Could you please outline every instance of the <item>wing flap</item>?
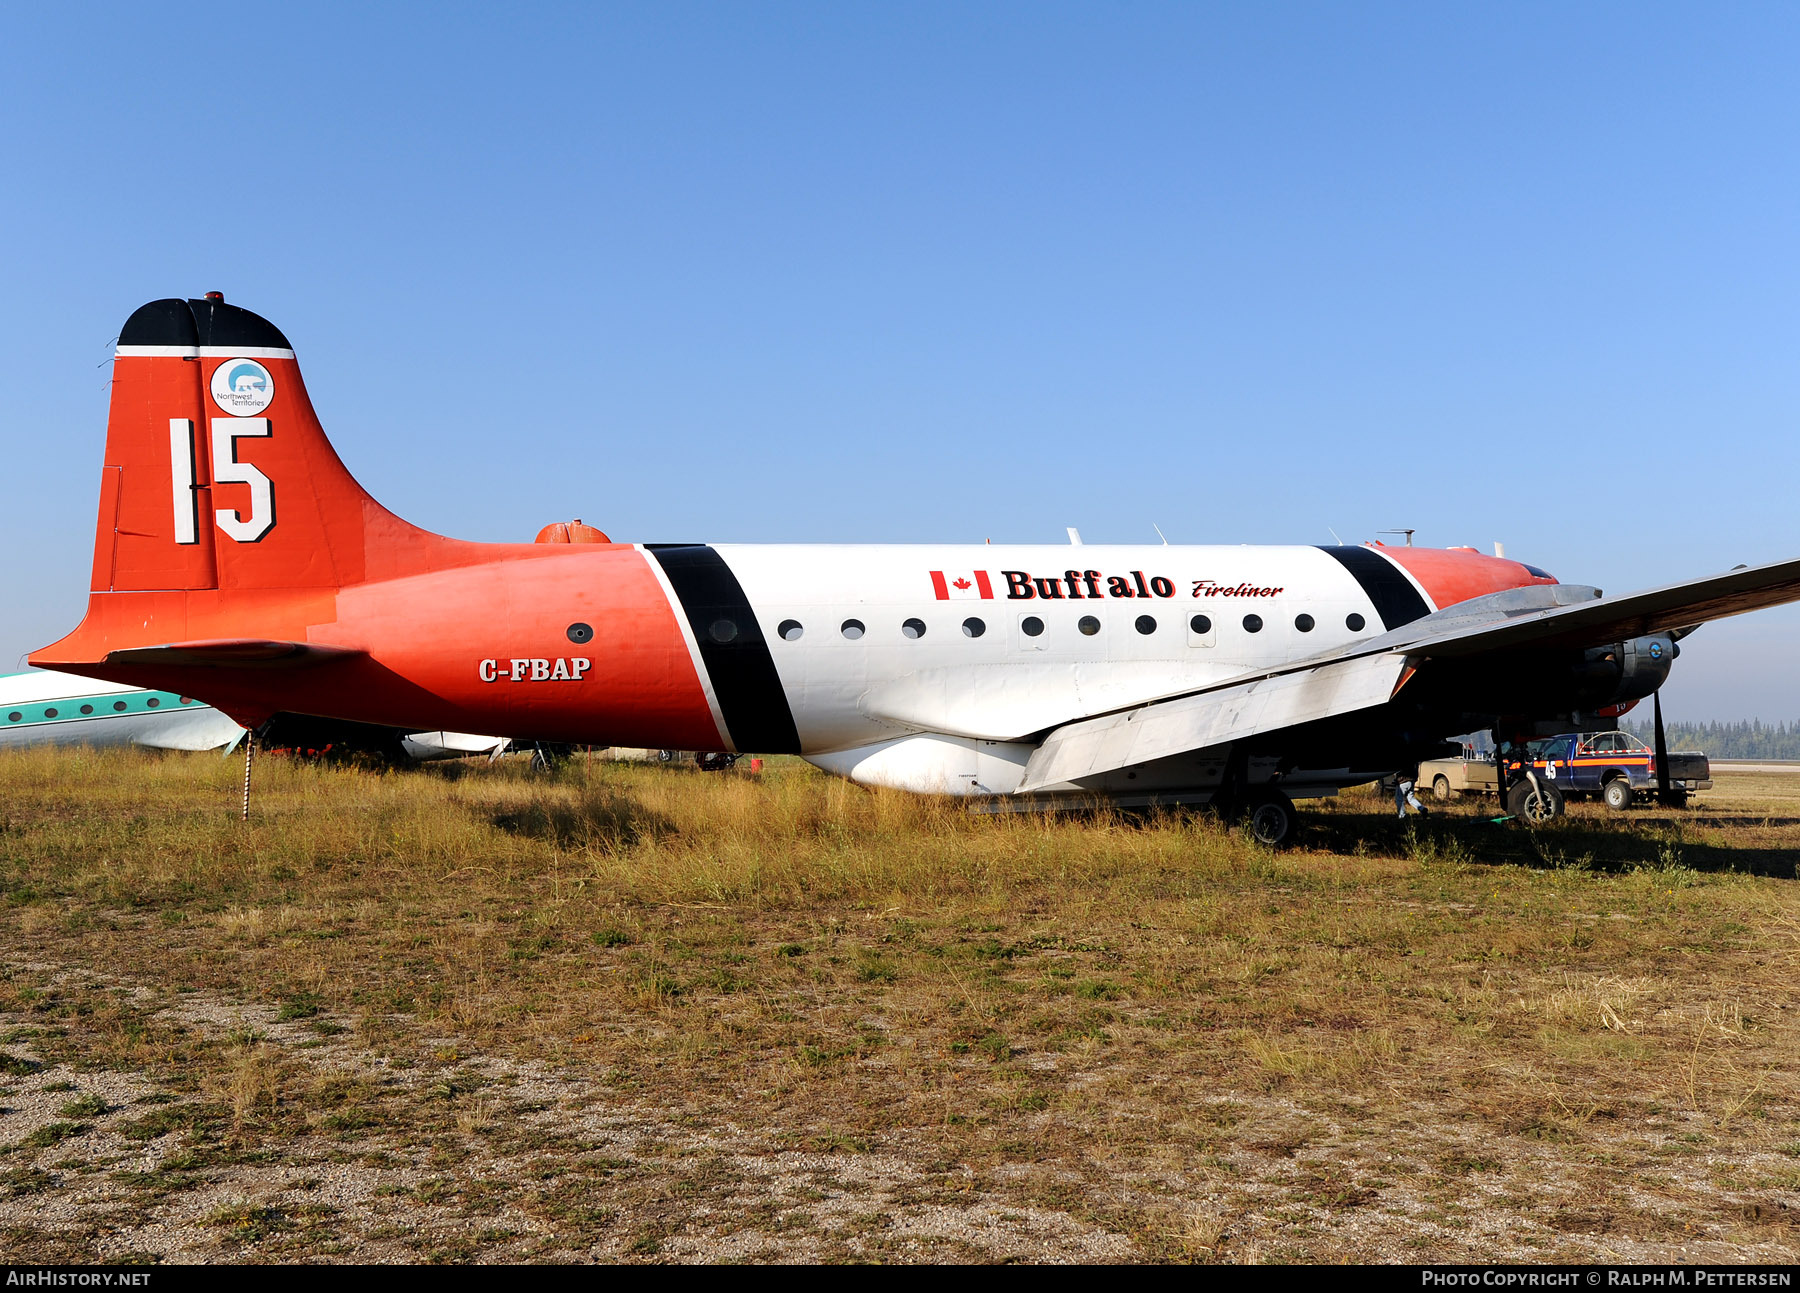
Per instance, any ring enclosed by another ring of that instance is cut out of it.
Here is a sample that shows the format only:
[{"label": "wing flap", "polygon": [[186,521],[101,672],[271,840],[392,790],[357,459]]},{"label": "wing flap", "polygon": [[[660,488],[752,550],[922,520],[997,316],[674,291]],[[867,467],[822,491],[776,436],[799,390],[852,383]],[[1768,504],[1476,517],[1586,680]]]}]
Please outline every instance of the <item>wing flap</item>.
[{"label": "wing flap", "polygon": [[1018,791],[1025,793],[1194,750],[1225,744],[1261,733],[1380,705],[1391,699],[1408,663],[1403,653],[1388,653],[1359,657],[1218,688],[1065,725],[1054,730],[1033,753]]}]

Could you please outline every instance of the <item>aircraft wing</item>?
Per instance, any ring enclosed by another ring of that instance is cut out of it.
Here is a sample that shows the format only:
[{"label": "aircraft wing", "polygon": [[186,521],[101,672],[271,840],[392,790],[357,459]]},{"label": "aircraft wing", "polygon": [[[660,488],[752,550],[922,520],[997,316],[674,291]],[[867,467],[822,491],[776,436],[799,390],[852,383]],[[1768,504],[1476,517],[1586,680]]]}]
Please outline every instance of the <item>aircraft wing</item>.
[{"label": "aircraft wing", "polygon": [[[1599,599],[1470,624],[1457,606],[1386,635],[1369,646],[1405,646],[1409,654],[1430,658],[1465,657],[1508,648],[1596,646],[1633,637],[1694,627],[1706,621],[1800,600],[1800,559],[1756,566],[1615,597]],[[1462,620],[1455,628],[1431,623],[1448,617]]]},{"label": "aircraft wing", "polygon": [[1408,664],[1404,652],[1389,652],[1324,663],[1072,723],[1054,730],[1031,756],[1019,792],[1028,792],[1195,749],[1225,744],[1253,735],[1383,704],[1391,698]]},{"label": "aircraft wing", "polygon": [[1800,559],[1751,567],[1635,593],[1525,610],[1518,599],[1500,594],[1451,607],[1345,652],[1301,661],[1284,668],[1069,723],[1052,730],[1031,757],[1019,789],[1021,793],[1378,705],[1392,699],[1413,664],[1432,659],[1462,659],[1523,649],[1596,646],[1628,638],[1692,627],[1707,620],[1800,600]]}]

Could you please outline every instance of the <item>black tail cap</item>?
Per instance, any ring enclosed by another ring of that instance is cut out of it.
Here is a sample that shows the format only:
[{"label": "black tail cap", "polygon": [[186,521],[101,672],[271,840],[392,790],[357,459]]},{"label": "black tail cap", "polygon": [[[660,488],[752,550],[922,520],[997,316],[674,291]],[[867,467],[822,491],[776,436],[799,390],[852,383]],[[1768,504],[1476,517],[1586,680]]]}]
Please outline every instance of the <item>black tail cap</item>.
[{"label": "black tail cap", "polygon": [[147,303],[130,316],[119,334],[119,346],[163,346],[292,349],[291,344],[278,328],[261,316],[219,300],[184,300],[172,298]]}]

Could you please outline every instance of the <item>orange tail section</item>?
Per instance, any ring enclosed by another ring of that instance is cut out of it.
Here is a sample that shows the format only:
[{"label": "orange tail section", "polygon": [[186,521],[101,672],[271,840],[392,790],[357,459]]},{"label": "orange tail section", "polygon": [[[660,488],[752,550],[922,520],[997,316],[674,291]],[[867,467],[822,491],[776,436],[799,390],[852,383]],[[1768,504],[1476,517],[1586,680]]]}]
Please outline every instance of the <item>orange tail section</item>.
[{"label": "orange tail section", "polygon": [[353,479],[323,434],[287,339],[266,319],[212,298],[155,301],[130,316],[118,346],[88,613],[73,634],[31,656],[32,664],[197,696],[249,727],[284,712],[412,729],[514,734],[542,739],[713,748],[723,739],[681,621],[645,554],[578,522],[552,529],[556,543],[480,544],[444,538],[409,525],[380,506]]},{"label": "orange tail section", "polygon": [[33,663],[55,668],[102,661],[108,652],[204,636],[222,606],[304,607],[310,593],[327,594],[345,586],[461,565],[481,558],[482,545],[448,539],[411,526],[381,507],[349,474],[319,425],[289,342],[272,323],[213,294],[202,300],[153,301],[133,313],[120,334],[115,364],[87,618],[74,634],[32,656]]}]

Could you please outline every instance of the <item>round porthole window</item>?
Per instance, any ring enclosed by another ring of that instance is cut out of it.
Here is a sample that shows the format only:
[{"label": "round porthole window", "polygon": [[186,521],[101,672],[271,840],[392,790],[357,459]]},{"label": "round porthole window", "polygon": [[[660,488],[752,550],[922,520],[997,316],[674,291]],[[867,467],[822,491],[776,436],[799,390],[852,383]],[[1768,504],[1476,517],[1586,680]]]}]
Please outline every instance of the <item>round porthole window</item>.
[{"label": "round porthole window", "polygon": [[83,704],[80,708],[80,712],[84,715],[89,715],[94,712],[92,704]]},{"label": "round porthole window", "polygon": [[1044,622],[1037,616],[1027,616],[1021,622],[1021,630],[1026,636],[1035,637],[1041,635],[1044,631]]},{"label": "round porthole window", "polygon": [[709,627],[708,633],[713,642],[720,644],[731,643],[738,635],[738,628],[734,621],[722,618],[713,622]]},{"label": "round porthole window", "polygon": [[976,616],[964,620],[961,627],[964,635],[970,638],[980,638],[985,632],[985,622]]},{"label": "round porthole window", "polygon": [[129,707],[126,701],[121,700],[114,702],[112,708],[116,711],[123,712]]},{"label": "round porthole window", "polygon": [[1151,635],[1157,630],[1157,622],[1154,617],[1147,615],[1139,615],[1135,621],[1135,628],[1142,635]]},{"label": "round porthole window", "polygon": [[11,711],[8,715],[8,722],[19,722],[22,718],[22,713],[19,711]]},{"label": "round porthole window", "polygon": [[48,719],[53,719],[57,717],[59,711],[53,707],[45,708],[44,715]]},{"label": "round porthole window", "polygon": [[150,708],[157,708],[160,704],[160,699],[153,696],[146,701],[146,705]]},{"label": "round porthole window", "polygon": [[566,631],[566,635],[571,642],[581,646],[592,640],[595,632],[589,624],[582,622],[576,622],[569,625]]},{"label": "round porthole window", "polygon": [[1081,617],[1077,626],[1080,633],[1086,636],[1094,636],[1100,632],[1101,624],[1098,618],[1090,615]]},{"label": "round porthole window", "polygon": [[862,622],[854,619],[850,619],[843,622],[841,626],[841,633],[846,639],[855,640],[859,639],[865,634],[865,627]]},{"label": "round porthole window", "polygon": [[803,626],[796,620],[789,619],[781,622],[778,628],[778,633],[781,639],[788,642],[794,642],[800,640],[804,632]]},{"label": "round porthole window", "polygon": [[926,632],[926,624],[918,618],[909,618],[902,623],[901,630],[904,637],[914,640],[922,638]]},{"label": "round porthole window", "polygon": [[189,705],[193,703],[192,698],[183,696],[179,698],[179,703],[183,705]]},{"label": "round porthole window", "polygon": [[1264,627],[1261,617],[1251,613],[1243,618],[1242,625],[1246,632],[1257,633]]},{"label": "round porthole window", "polygon": [[1310,615],[1302,613],[1295,618],[1295,628],[1303,633],[1312,631],[1315,626],[1314,618]]},{"label": "round porthole window", "polygon": [[1212,631],[1212,622],[1207,615],[1197,614],[1191,617],[1189,626],[1191,631],[1196,634],[1206,634]]},{"label": "round porthole window", "polygon": [[1362,615],[1355,613],[1350,613],[1346,619],[1346,627],[1353,632],[1360,632],[1364,630],[1366,621]]}]

